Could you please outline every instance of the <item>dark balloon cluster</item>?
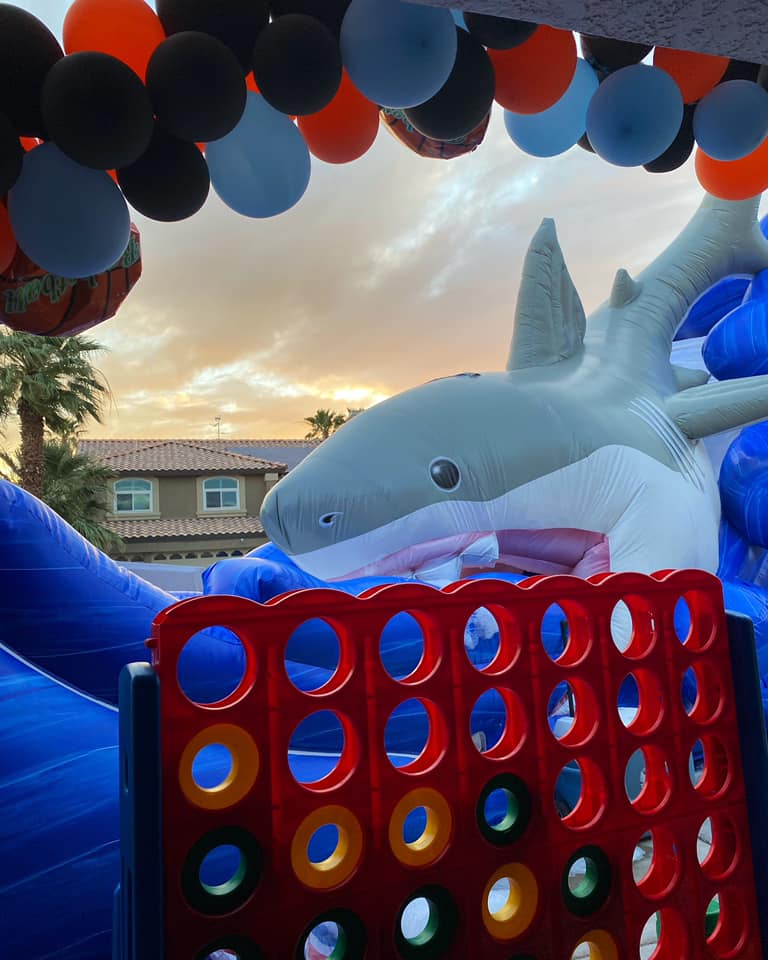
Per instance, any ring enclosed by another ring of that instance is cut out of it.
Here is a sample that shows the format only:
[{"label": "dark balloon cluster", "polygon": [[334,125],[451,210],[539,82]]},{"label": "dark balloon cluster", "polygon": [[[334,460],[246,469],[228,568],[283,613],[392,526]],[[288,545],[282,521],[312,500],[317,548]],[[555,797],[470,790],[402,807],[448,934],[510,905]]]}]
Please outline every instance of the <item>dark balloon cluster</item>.
[{"label": "dark balloon cluster", "polygon": [[312,156],[334,165],[356,160],[371,147],[382,119],[386,128],[420,155],[448,158],[470,152],[482,141],[494,101],[504,108],[506,128],[516,145],[533,156],[552,157],[579,143],[611,163],[665,173],[683,164],[698,142],[697,172],[710,191],[733,199],[768,180],[763,143],[768,127],[768,97],[757,66],[704,55],[656,48],[651,66],[646,45],[582,36],[582,59],[572,32],[543,25],[392,0],[157,0],[157,13],[142,0],[75,0],[64,19],[63,47],[40,20],[13,5],[0,3],[0,198],[0,271],[11,261],[17,247],[48,272],[73,278],[97,274],[115,265],[129,241],[129,205],[148,218],[168,222],[186,219],[203,207],[211,187],[229,207],[247,217],[270,217],[294,207],[308,187]]}]

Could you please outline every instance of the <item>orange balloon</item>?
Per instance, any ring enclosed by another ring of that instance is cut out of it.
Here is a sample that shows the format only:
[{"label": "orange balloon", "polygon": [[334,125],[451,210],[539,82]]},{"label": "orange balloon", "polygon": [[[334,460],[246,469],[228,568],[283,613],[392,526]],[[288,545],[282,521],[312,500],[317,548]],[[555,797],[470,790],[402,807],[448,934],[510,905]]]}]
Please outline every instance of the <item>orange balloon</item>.
[{"label": "orange balloon", "polygon": [[37,138],[29,137],[20,137],[20,141],[24,150],[28,152],[41,144],[43,141]]},{"label": "orange balloon", "polygon": [[0,203],[0,274],[12,263],[17,247],[15,236],[11,227],[9,216],[6,207]]},{"label": "orange balloon", "polygon": [[316,114],[298,117],[298,125],[312,154],[319,159],[334,164],[351,162],[364,155],[374,142],[379,128],[379,111],[376,105],[363,96],[344,70],[339,89],[330,104]]},{"label": "orange balloon", "polygon": [[698,148],[695,159],[695,170],[700,183],[705,190],[712,195],[725,200],[740,201],[755,197],[768,188],[768,138],[753,153],[734,161],[719,161],[710,157]]},{"label": "orange balloon", "polygon": [[256,93],[260,93],[260,91],[254,77],[253,70],[247,74],[246,79],[246,89]]},{"label": "orange balloon", "polygon": [[84,51],[97,51],[109,54],[127,64],[145,81],[148,61],[157,47],[165,38],[163,27],[155,12],[142,0],[75,0],[66,15],[63,27],[63,46],[67,54]]},{"label": "orange balloon", "polygon": [[572,32],[544,25],[540,25],[530,38],[517,47],[507,50],[488,50],[496,76],[496,101],[504,108],[520,114],[534,114],[546,110],[559,100],[567,90],[575,73],[577,57],[576,43]]},{"label": "orange balloon", "polygon": [[653,64],[671,75],[680,88],[685,103],[694,103],[710,92],[722,78],[729,64],[730,58],[656,46],[653,58]]}]

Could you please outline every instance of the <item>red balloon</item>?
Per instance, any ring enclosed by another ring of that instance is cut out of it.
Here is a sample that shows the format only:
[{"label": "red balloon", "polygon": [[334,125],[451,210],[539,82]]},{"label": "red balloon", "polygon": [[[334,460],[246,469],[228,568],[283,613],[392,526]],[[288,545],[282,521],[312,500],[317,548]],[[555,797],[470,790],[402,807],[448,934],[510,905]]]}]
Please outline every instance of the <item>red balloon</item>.
[{"label": "red balloon", "polygon": [[161,23],[154,10],[141,0],[75,0],[66,15],[63,27],[63,46],[67,54],[85,51],[97,51],[109,54],[125,63],[144,80],[148,62],[157,46],[165,40],[165,33]]},{"label": "red balloon", "polygon": [[344,70],[339,89],[330,104],[316,114],[298,117],[298,125],[312,154],[322,161],[335,164],[351,162],[364,155],[375,140],[379,125],[379,111],[376,105],[363,96]]},{"label": "red balloon", "polygon": [[20,141],[24,150],[28,152],[36,147],[42,143],[43,141],[37,138],[29,137],[20,137]]},{"label": "red balloon", "polygon": [[9,265],[13,259],[17,249],[16,240],[11,226],[10,221],[6,207],[0,202],[0,272],[4,271]]},{"label": "red balloon", "polygon": [[701,186],[710,194],[724,200],[739,201],[756,197],[768,188],[768,138],[753,153],[734,161],[719,161],[710,157],[701,150],[697,150],[695,158],[695,170]]},{"label": "red balloon", "polygon": [[532,114],[542,112],[552,106],[563,96],[572,81],[576,67],[577,55],[575,39],[571,31],[540,25],[528,40],[516,47],[508,50],[488,50],[496,76],[496,101],[507,110],[522,114]]},{"label": "red balloon", "polygon": [[[14,246],[15,254],[0,272],[0,321],[15,330],[44,336],[68,336],[80,333],[114,316],[125,298],[140,277],[142,269],[139,231],[132,224],[129,245],[120,261],[108,271],[91,277],[75,280],[62,278],[45,272]],[[2,262],[2,217],[6,209],[0,205],[0,265]]]}]

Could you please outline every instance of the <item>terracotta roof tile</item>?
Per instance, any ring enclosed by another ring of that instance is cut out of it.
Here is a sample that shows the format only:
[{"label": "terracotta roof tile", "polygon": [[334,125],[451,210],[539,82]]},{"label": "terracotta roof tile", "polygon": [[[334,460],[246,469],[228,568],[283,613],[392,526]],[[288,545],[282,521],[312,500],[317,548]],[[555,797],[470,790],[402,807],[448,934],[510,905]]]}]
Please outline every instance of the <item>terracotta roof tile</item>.
[{"label": "terracotta roof tile", "polygon": [[231,452],[219,446],[212,446],[207,442],[183,440],[107,441],[86,441],[79,442],[79,451],[88,455],[118,473],[192,473],[229,471],[243,473],[283,472],[287,469],[284,463]]},{"label": "terracotta roof tile", "polygon": [[230,517],[177,518],[161,519],[107,519],[102,522],[125,541],[150,538],[195,538],[211,536],[244,535],[255,535],[263,533],[263,528],[258,518],[251,516],[235,516]]}]

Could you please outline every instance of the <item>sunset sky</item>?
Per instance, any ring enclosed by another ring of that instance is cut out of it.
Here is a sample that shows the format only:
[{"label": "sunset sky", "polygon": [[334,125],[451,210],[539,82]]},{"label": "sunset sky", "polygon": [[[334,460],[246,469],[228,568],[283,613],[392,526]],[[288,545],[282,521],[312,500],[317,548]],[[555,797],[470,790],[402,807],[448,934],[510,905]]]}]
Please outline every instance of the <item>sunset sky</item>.
[{"label": "sunset sky", "polygon": [[[485,141],[473,155],[449,162],[418,158],[381,129],[372,151],[354,164],[336,167],[314,160],[309,190],[294,210],[268,221],[247,220],[226,208],[212,191],[204,208],[194,218],[179,224],[156,224],[134,214],[143,242],[143,277],[116,317],[91,332],[109,349],[100,363],[116,399],[103,424],[88,430],[91,436],[215,437],[214,417],[222,417],[222,434],[253,437],[302,437],[303,419],[318,407],[361,407],[431,378],[468,369],[499,370],[505,362],[525,247],[543,216],[554,216],[567,261],[588,312],[606,298],[616,268],[639,270],[672,239],[694,211],[701,196],[690,161],[682,170],[662,176],[615,168],[578,148],[549,161],[523,155],[506,136],[501,109],[496,108]],[[62,0],[15,0],[47,23],[59,37],[67,3]]]}]

